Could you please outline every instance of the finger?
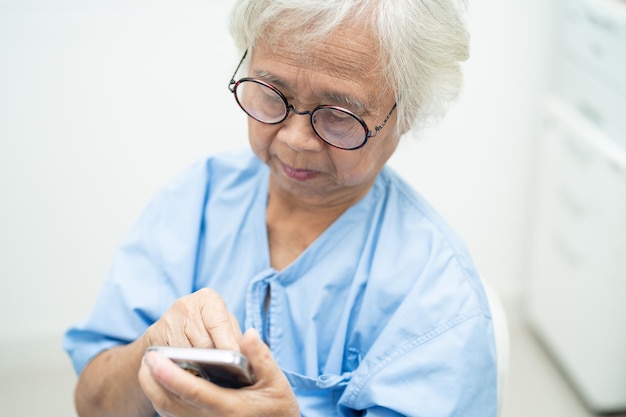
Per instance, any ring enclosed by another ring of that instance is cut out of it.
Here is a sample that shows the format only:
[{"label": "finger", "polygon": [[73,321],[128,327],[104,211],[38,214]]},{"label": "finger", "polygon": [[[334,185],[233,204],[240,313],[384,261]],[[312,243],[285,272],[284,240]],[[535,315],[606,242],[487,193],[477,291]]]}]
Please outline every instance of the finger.
[{"label": "finger", "polygon": [[269,348],[261,339],[256,329],[248,329],[244,334],[241,341],[241,351],[248,357],[256,377],[257,382],[249,388],[253,390],[258,389],[262,390],[266,398],[271,398],[273,406],[265,410],[267,415],[277,415],[276,412],[280,410],[280,415],[289,416],[300,416],[299,406],[295,395],[285,375],[275,361]]},{"label": "finger", "polygon": [[167,415],[178,416],[189,415],[196,407],[185,400],[174,390],[170,389],[171,381],[175,380],[187,385],[193,385],[201,381],[199,378],[183,370],[168,359],[156,352],[148,352],[144,357],[142,368],[140,371],[140,381],[145,394],[147,395],[156,411],[161,415]]},{"label": "finger", "polygon": [[146,336],[150,345],[183,346],[192,346],[206,344],[206,339],[210,339],[207,334],[199,314],[198,313],[200,307],[197,304],[194,308],[193,300],[188,296],[176,300],[163,316],[156,322],[147,329]]},{"label": "finger", "polygon": [[202,319],[205,327],[212,340],[215,347],[222,349],[229,349],[239,351],[238,337],[236,335],[231,319],[232,315],[227,309],[224,301],[218,293],[209,289],[202,289],[202,295],[205,301],[202,305],[201,312]]},{"label": "finger", "polygon": [[230,316],[231,323],[233,330],[233,331],[238,342],[242,339],[242,335],[241,327],[236,316],[229,312]]},{"label": "finger", "polygon": [[185,321],[183,325],[182,332],[188,344],[193,347],[206,348],[214,348],[215,346],[212,338],[206,329],[201,316],[198,316],[196,320],[190,321]]},{"label": "finger", "polygon": [[155,352],[150,352],[144,356],[138,375],[140,385],[144,393],[151,403],[155,411],[160,415],[165,417],[173,415],[181,415],[171,412],[177,408],[176,405],[180,401],[160,384],[155,377],[153,370],[160,374],[161,371],[154,368],[159,366],[152,362],[149,358],[155,355],[160,356]]},{"label": "finger", "polygon": [[251,328],[244,333],[241,342],[241,351],[249,360],[255,374],[257,381],[269,381],[270,383],[277,378],[284,376],[282,372],[275,362],[269,347],[261,340],[257,330]]},{"label": "finger", "polygon": [[153,400],[155,407],[169,412],[175,415],[186,415],[192,410],[214,411],[218,409],[222,412],[230,407],[232,400],[230,396],[233,390],[223,388],[201,378],[194,376],[180,368],[168,359],[154,352],[148,352],[145,357],[145,361],[150,371],[151,375],[165,393],[163,397]]}]

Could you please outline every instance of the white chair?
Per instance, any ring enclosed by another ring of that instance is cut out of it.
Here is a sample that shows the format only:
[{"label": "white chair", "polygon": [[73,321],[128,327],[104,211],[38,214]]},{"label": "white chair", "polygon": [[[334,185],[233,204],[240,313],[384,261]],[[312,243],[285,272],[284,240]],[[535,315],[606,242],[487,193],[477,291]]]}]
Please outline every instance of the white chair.
[{"label": "white chair", "polygon": [[504,309],[500,298],[491,285],[484,279],[481,280],[488,300],[491,312],[495,339],[497,359],[497,379],[498,411],[498,416],[501,415],[504,391],[509,368],[510,354],[510,339],[508,325]]}]

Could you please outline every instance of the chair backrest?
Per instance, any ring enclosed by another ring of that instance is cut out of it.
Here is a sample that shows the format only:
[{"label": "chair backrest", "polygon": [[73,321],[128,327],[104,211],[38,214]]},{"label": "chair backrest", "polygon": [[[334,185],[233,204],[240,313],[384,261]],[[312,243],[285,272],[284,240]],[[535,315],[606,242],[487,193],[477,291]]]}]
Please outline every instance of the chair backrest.
[{"label": "chair backrest", "polygon": [[501,415],[504,391],[509,368],[510,354],[510,339],[508,325],[504,308],[500,298],[491,285],[483,277],[482,281],[489,304],[491,312],[494,331],[497,358],[498,398],[498,416]]}]

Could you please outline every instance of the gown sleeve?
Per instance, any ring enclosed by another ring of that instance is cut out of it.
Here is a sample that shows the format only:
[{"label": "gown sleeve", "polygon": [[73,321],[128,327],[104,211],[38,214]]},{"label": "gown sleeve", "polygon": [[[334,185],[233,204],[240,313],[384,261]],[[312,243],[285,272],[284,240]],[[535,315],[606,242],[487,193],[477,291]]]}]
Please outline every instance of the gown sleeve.
[{"label": "gown sleeve", "polygon": [[100,352],[117,345],[130,343],[136,339],[169,308],[174,301],[183,295],[190,293],[192,289],[199,231],[201,226],[207,191],[208,174],[205,164],[198,163],[178,176],[153,199],[142,214],[115,255],[111,270],[101,289],[91,313],[86,320],[71,327],[64,336],[63,346],[70,356],[76,372],[80,373],[87,363]]},{"label": "gown sleeve", "polygon": [[339,405],[354,410],[364,410],[363,415],[370,417],[378,416],[481,417],[495,417],[497,404],[496,377],[493,347],[488,336],[492,330],[491,319],[478,309],[466,313],[425,333],[398,343],[394,349],[379,357],[366,357],[348,386]]}]

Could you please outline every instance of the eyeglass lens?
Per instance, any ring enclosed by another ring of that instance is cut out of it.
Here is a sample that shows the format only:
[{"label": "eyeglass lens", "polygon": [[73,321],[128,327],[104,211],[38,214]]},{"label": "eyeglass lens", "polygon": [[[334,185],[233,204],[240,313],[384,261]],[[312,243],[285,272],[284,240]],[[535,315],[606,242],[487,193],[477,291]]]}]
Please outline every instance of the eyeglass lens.
[{"label": "eyeglass lens", "polygon": [[[354,115],[344,110],[330,106],[319,106],[311,115],[311,121],[314,131],[325,141],[334,146],[345,149],[354,149],[363,145],[367,136],[367,130],[363,123]],[[235,97],[240,107],[251,117],[263,123],[272,124],[280,123],[286,118],[289,111],[288,103],[278,91],[256,80],[241,80],[235,87]]]}]

